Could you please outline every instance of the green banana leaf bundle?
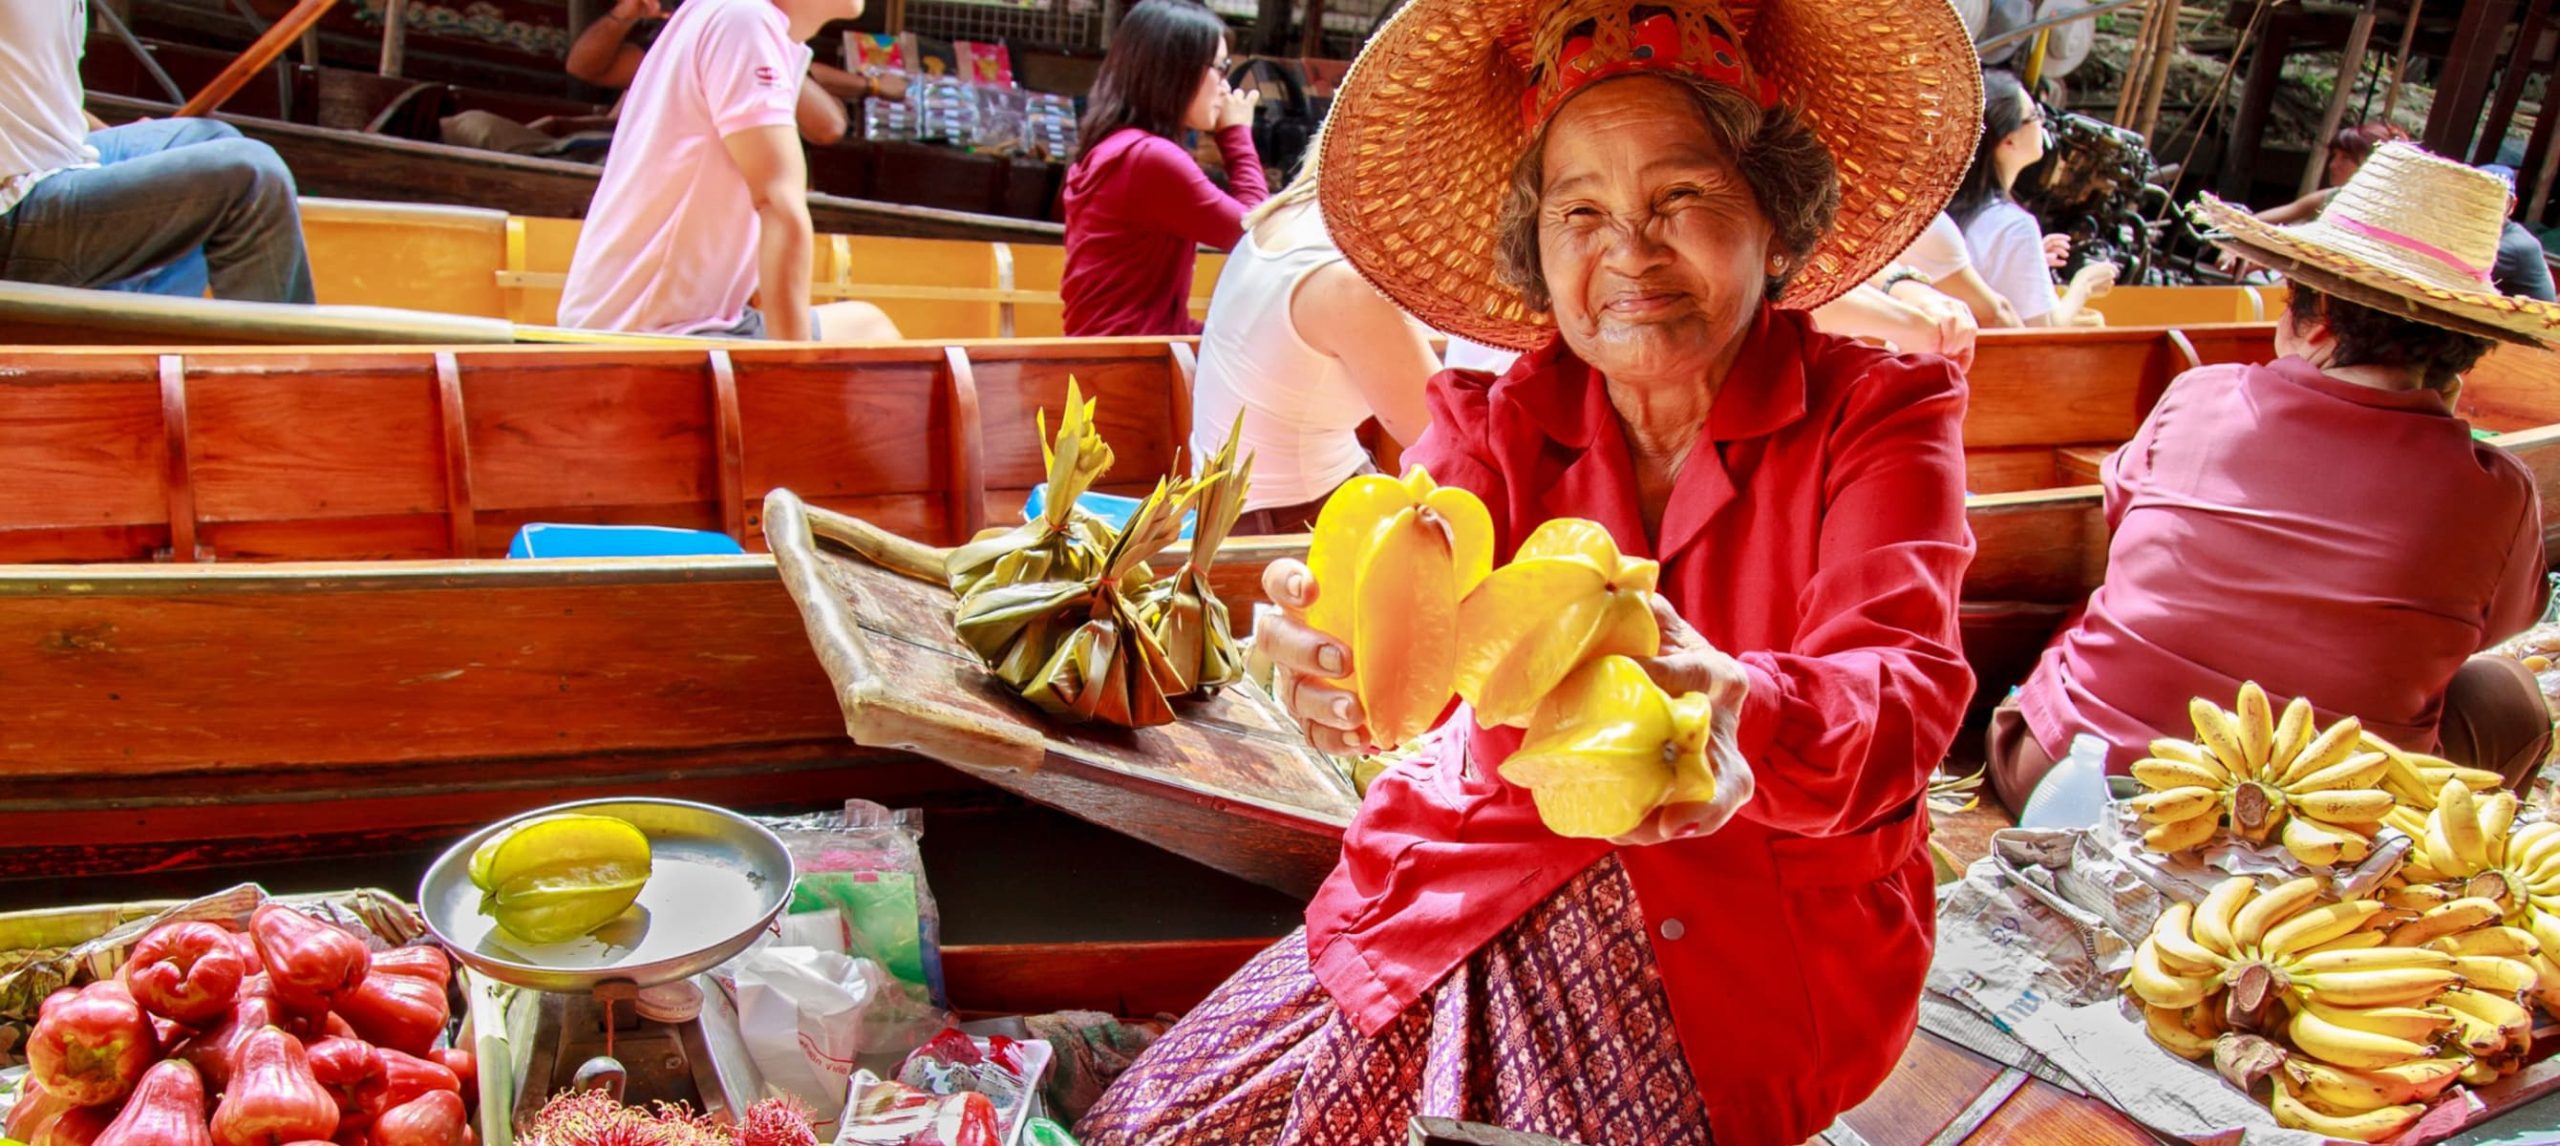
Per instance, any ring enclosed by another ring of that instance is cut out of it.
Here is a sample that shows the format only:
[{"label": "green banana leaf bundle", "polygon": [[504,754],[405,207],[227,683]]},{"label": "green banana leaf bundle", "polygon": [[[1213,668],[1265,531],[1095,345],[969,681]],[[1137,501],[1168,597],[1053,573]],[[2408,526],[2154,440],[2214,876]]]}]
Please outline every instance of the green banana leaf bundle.
[{"label": "green banana leaf bundle", "polygon": [[1045,712],[1072,721],[1095,721],[1132,728],[1167,724],[1176,718],[1169,699],[1185,691],[1164,649],[1140,619],[1138,600],[1122,586],[1143,586],[1153,579],[1143,558],[1179,540],[1181,516],[1194,497],[1193,485],[1160,483],[1105,552],[1091,576],[1009,584],[990,582],[963,597],[954,622],[960,636],[999,678]]},{"label": "green banana leaf bundle", "polygon": [[1149,587],[1142,615],[1148,629],[1164,649],[1184,694],[1208,694],[1242,679],[1246,654],[1235,638],[1226,606],[1213,590],[1207,576],[1217,552],[1239,518],[1248,490],[1252,458],[1236,459],[1241,420],[1239,412],[1236,426],[1201,476],[1193,502],[1196,521],[1187,561],[1174,575]]},{"label": "green banana leaf bundle", "polygon": [[1047,477],[1046,501],[1040,518],[998,533],[991,533],[951,551],[944,570],[953,593],[965,598],[981,587],[1092,579],[1113,539],[1109,525],[1075,503],[1112,466],[1115,456],[1094,422],[1095,401],[1085,400],[1073,376],[1053,445],[1043,410],[1038,417]]}]

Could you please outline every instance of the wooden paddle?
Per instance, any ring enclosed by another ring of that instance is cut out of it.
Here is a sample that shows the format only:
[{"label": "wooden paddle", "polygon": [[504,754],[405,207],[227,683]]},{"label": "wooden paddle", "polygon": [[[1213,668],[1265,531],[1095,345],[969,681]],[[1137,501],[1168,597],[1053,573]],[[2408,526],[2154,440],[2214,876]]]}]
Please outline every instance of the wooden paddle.
[{"label": "wooden paddle", "polygon": [[208,85],[185,103],[176,114],[181,117],[201,117],[214,112],[307,32],[332,8],[336,0],[301,0],[298,4],[228,66]]}]

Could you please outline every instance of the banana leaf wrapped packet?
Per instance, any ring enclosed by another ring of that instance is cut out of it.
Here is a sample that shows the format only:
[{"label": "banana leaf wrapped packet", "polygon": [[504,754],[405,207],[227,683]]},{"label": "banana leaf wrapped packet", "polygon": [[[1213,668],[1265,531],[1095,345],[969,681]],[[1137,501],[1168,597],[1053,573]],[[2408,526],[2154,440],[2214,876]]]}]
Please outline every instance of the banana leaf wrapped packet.
[{"label": "banana leaf wrapped packet", "polygon": [[1239,463],[1236,456],[1242,416],[1199,480],[1193,503],[1196,521],[1187,562],[1172,576],[1149,587],[1145,598],[1144,621],[1168,656],[1184,694],[1210,694],[1243,678],[1246,654],[1234,636],[1228,609],[1212,588],[1207,576],[1216,554],[1240,516],[1249,486],[1250,456]]},{"label": "banana leaf wrapped packet", "polygon": [[1053,445],[1043,409],[1037,416],[1048,480],[1043,514],[1037,519],[1003,531],[986,534],[950,552],[944,571],[953,593],[965,598],[984,585],[1009,586],[1035,582],[1084,581],[1094,577],[1113,538],[1107,522],[1075,504],[1114,463],[1114,454],[1093,420],[1098,400],[1086,401],[1071,375],[1066,402]]},{"label": "banana leaf wrapped packet", "polygon": [[1094,721],[1133,728],[1168,724],[1176,717],[1169,700],[1184,690],[1165,651],[1141,620],[1139,602],[1123,585],[1145,585],[1151,578],[1143,559],[1179,539],[1181,516],[1192,500],[1194,486],[1160,483],[1109,546],[1092,576],[1011,584],[989,582],[962,598],[955,622],[959,635],[1000,679],[1046,713],[1072,721]]}]

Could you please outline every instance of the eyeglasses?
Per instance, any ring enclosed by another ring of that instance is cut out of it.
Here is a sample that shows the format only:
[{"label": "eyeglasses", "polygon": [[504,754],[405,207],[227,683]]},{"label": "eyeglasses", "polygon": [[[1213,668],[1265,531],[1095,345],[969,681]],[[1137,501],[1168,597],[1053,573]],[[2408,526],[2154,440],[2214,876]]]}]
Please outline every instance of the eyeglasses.
[{"label": "eyeglasses", "polygon": [[1222,76],[1233,70],[1234,63],[1231,57],[1223,57],[1211,65],[1211,70]]}]

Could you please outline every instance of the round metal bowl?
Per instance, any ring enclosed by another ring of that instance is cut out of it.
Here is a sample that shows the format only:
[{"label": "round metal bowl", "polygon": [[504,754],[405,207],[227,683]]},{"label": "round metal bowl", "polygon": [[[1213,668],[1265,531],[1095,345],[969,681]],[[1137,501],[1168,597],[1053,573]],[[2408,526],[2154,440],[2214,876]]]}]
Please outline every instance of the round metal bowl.
[{"label": "round metal bowl", "polygon": [[[478,973],[522,988],[584,994],[607,981],[626,980],[643,987],[688,977],[713,968],[748,947],[787,906],[795,872],[790,854],[771,832],[736,813],[703,804],[663,799],[607,799],[568,803],[534,811],[479,830],[448,849],[428,868],[417,897],[429,930],[463,964]],[[652,845],[652,874],[632,909],[589,936],[559,944],[527,945],[505,934],[479,908],[482,894],[469,877],[470,856],[484,840],[522,819],[566,811],[620,817],[639,828]]]}]

